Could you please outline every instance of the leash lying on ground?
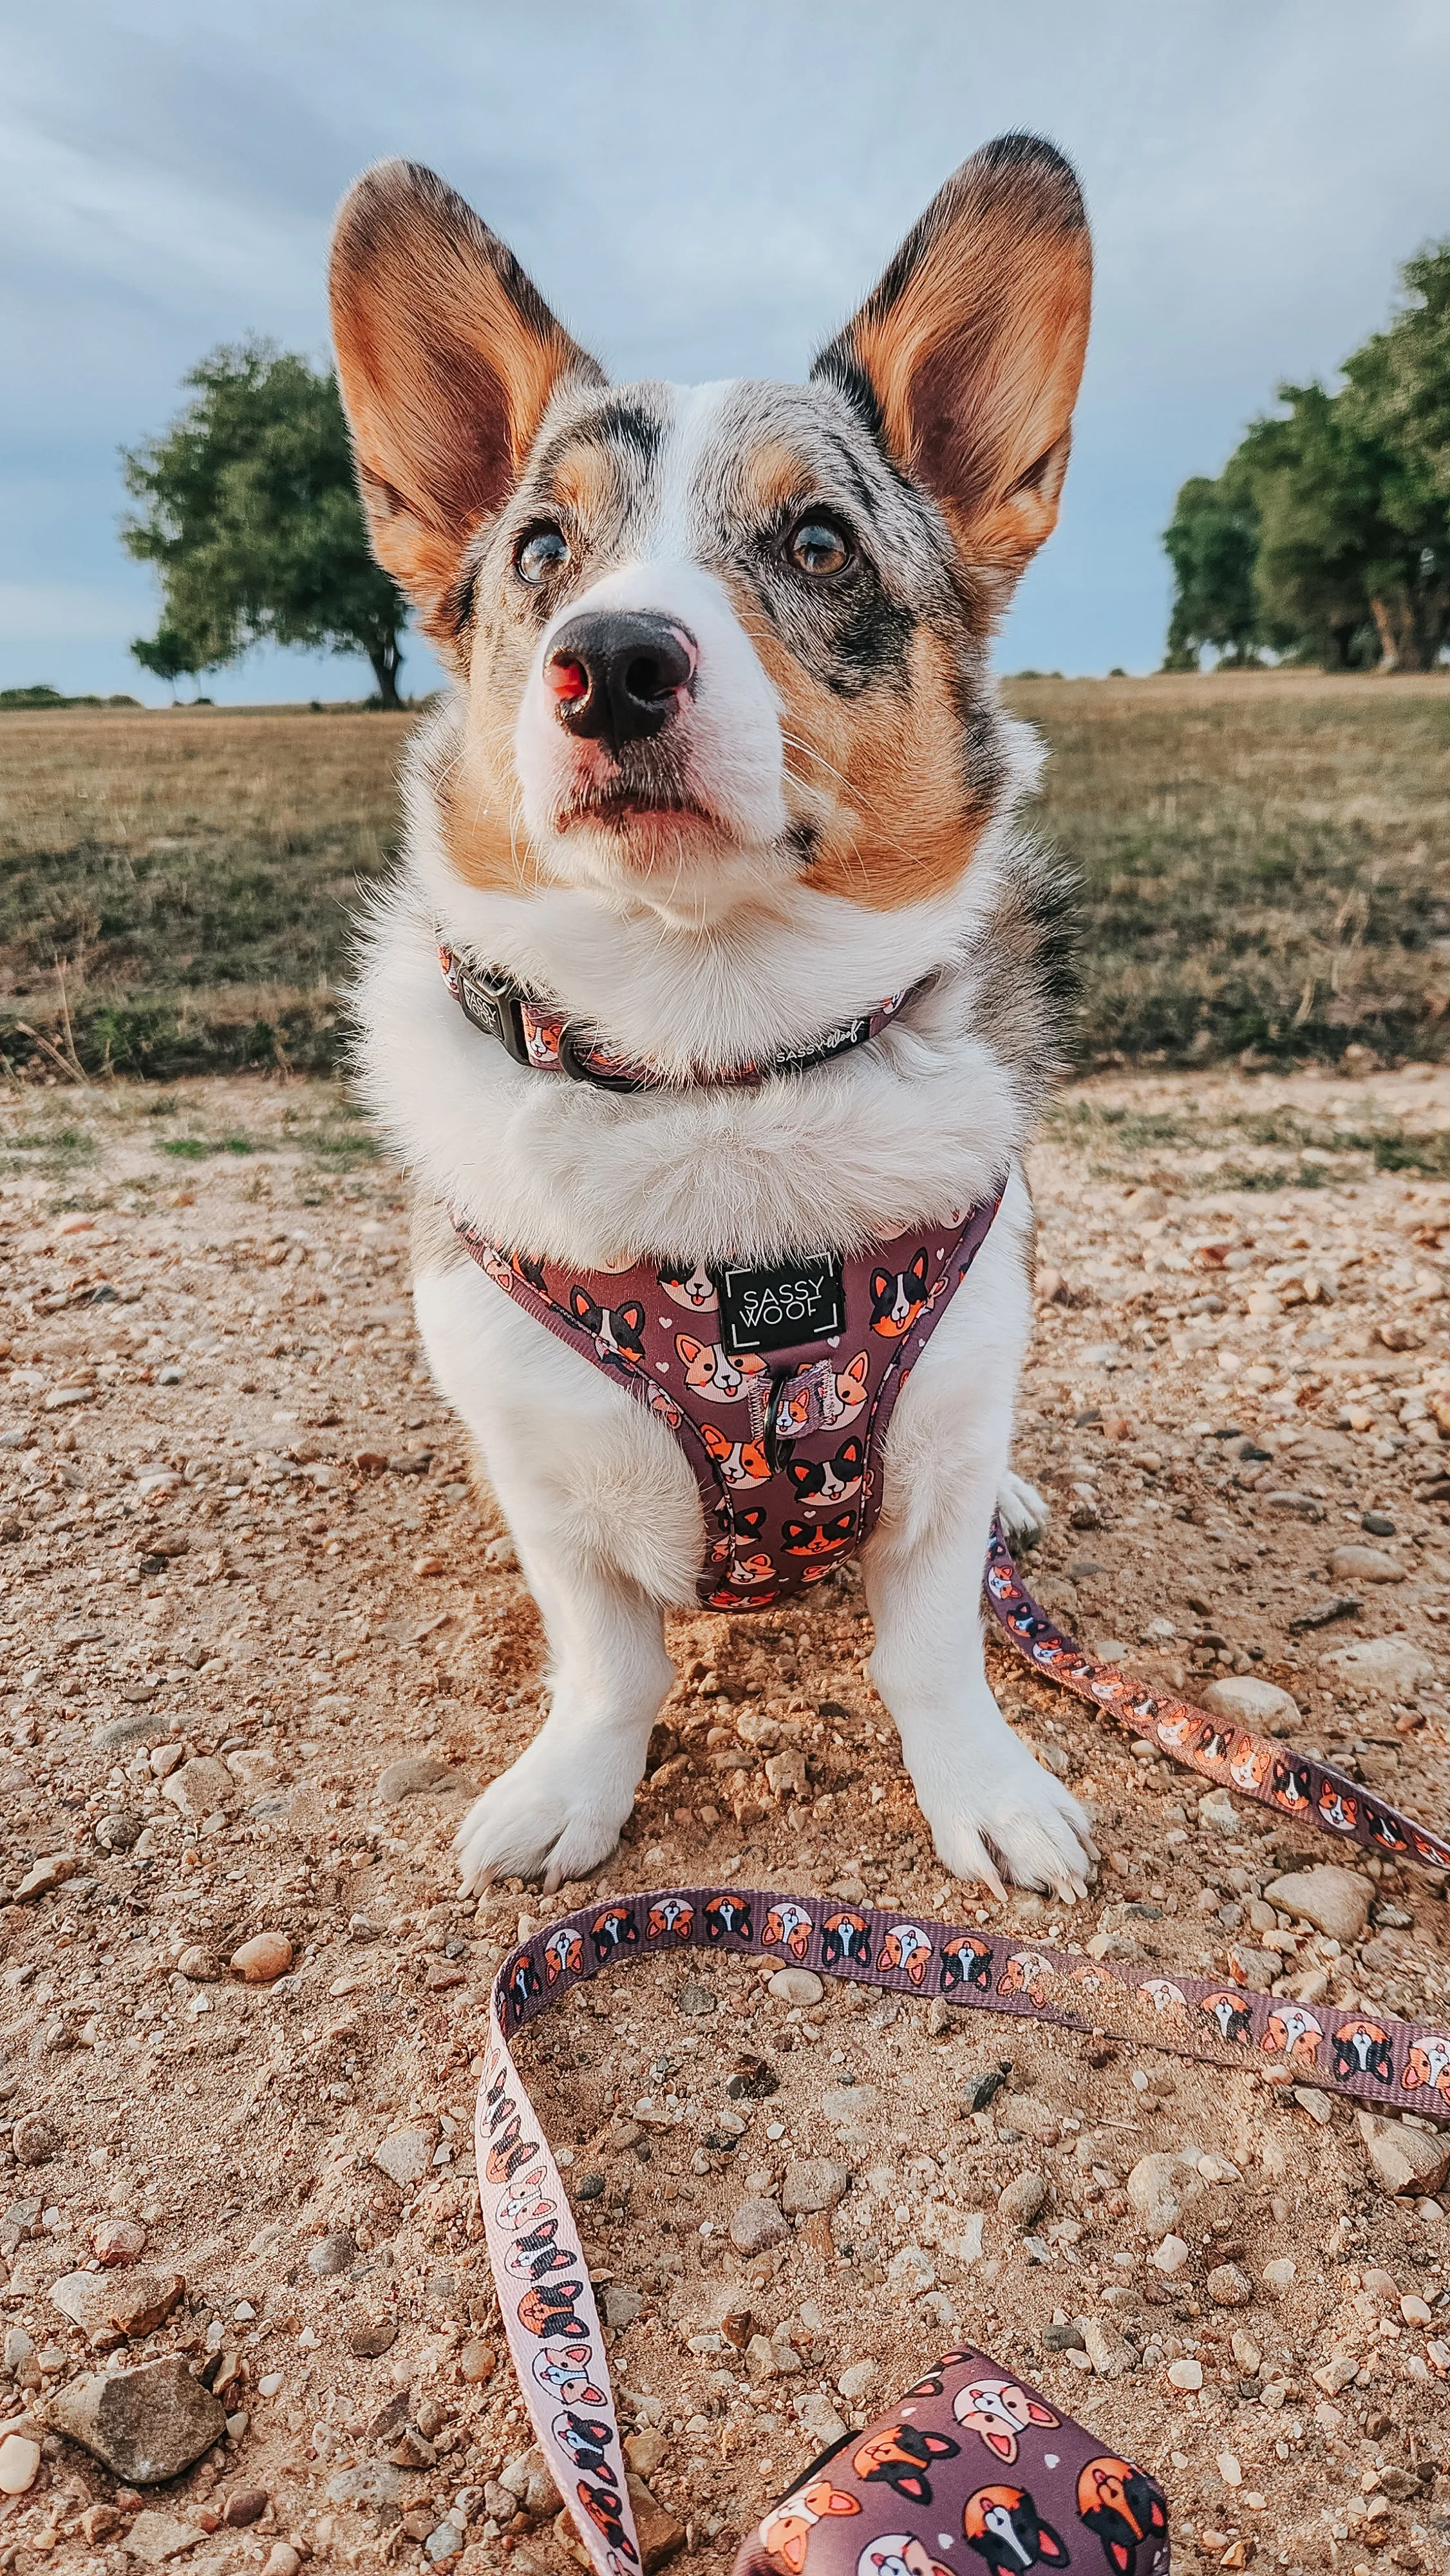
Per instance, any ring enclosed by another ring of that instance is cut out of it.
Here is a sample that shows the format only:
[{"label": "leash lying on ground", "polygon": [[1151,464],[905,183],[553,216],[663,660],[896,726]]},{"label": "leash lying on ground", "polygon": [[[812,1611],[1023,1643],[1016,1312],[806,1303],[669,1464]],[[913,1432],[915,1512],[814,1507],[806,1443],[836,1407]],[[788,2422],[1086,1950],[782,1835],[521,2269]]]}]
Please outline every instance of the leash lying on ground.
[{"label": "leash lying on ground", "polygon": [[[481,2207],[505,2331],[537,2438],[601,2576],[638,2576],[639,2550],[599,2318],[564,2186],[510,2052],[509,2038],[580,1983],[612,1965],[694,1949],[765,1954],[854,1982],[1136,2044],[1325,2088],[1374,2109],[1450,2118],[1450,2033],[1381,2013],[1334,2007],[1042,1945],[823,1896],[709,1886],[642,1892],[597,1901],[542,1927],[512,1954],[495,1979],[475,2130]],[[1081,2529],[1095,2535],[1115,2576],[1155,2576],[1168,2565],[1167,2512],[1157,2487],[986,2355],[955,2352],[876,2423],[813,2466],[742,2546],[735,2575],[945,2576],[936,2555],[960,2534],[992,2569],[1075,2566]],[[985,1581],[992,1614],[1034,1668],[1113,1716],[1135,1736],[1235,1794],[1390,1857],[1450,1867],[1448,1842],[1317,1760],[1154,1692],[1090,1658],[1058,1629],[1022,1585],[1000,1527],[993,1528]]]}]

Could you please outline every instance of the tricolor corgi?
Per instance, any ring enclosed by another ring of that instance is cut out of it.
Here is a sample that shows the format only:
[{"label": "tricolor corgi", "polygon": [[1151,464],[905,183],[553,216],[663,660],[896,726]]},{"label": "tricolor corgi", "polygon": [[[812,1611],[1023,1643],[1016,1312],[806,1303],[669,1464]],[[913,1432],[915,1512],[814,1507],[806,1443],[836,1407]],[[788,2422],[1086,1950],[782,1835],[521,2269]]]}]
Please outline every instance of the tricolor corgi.
[{"label": "tricolor corgi", "polygon": [[[1084,1811],[1004,1723],[985,1676],[978,1593],[993,1509],[1020,1532],[1043,1508],[1009,1470],[1016,1382],[1029,1323],[1032,1221],[1021,1156],[1064,1046],[1064,889],[1016,818],[1040,765],[1035,738],[1002,710],[989,665],[992,630],[1058,513],[1089,318],[1091,249],[1074,173],[1049,144],[1017,134],[985,146],[950,178],[804,383],[609,384],[487,226],[433,173],[396,160],[369,171],[346,197],[333,238],[332,305],[340,379],[372,541],[453,675],[407,755],[405,858],[371,919],[357,999],[367,1094],[418,1184],[413,1293],[430,1367],[475,1440],[544,1616],[552,1658],[551,1711],[533,1743],[478,1799],[459,1837],[463,1881],[580,1879],[606,1859],[631,1808],[655,1714],[673,1679],[663,1614],[694,1607],[705,1545],[699,1487],[671,1427],[668,1382],[644,1405],[631,1317],[579,1292],[609,1371],[567,1346],[480,1269],[459,1232],[591,1275],[652,1262],[662,1298],[701,1314],[687,1365],[743,1401],[764,1363],[725,1351],[714,1290],[729,1268],[928,1235],[1007,1186],[991,1235],[911,1371],[868,1476],[882,1513],[861,1554],[875,1637],[871,1666],[944,1866],[957,1878],[1081,1892],[1093,1853]],[[865,1361],[841,1347],[821,1410],[870,1440]],[[550,1042],[511,1045],[490,991],[535,995]],[[877,1333],[908,1330],[918,1283],[882,1273]],[[439,975],[440,943],[469,969],[469,1013]],[[835,1523],[808,1522],[796,1545],[831,1545]]]}]

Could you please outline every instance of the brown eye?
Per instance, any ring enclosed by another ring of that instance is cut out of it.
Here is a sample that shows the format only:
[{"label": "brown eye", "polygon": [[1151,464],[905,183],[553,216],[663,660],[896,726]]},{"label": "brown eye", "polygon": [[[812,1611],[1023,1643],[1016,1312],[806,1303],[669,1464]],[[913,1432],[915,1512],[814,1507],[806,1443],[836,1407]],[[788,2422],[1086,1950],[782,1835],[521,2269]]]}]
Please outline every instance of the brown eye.
[{"label": "brown eye", "polygon": [[790,536],[787,549],[792,564],[800,572],[812,579],[840,572],[849,561],[852,549],[846,533],[835,520],[824,516],[813,516],[799,522]]},{"label": "brown eye", "polygon": [[519,545],[515,557],[515,568],[521,580],[531,587],[540,587],[569,562],[569,548],[561,531],[554,525],[544,525],[529,532]]}]

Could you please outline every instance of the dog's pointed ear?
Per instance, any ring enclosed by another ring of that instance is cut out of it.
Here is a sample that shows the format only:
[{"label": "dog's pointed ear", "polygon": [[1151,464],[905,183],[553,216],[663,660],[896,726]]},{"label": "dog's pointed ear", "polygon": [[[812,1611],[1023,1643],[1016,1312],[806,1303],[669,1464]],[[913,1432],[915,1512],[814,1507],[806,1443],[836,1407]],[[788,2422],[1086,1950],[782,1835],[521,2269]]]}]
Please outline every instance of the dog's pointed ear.
[{"label": "dog's pointed ear", "polygon": [[568,378],[602,384],[602,372],[550,312],[508,249],[453,190],[428,169],[397,159],[377,164],[354,184],[339,209],[330,254],[330,297],[338,371],[374,553],[414,601],[423,627],[446,647],[456,635],[461,613],[459,583],[464,547],[508,498],[554,391]]},{"label": "dog's pointed ear", "polygon": [[867,418],[896,463],[938,502],[963,557],[984,579],[996,607],[1055,524],[1069,450],[1071,417],[1083,367],[1090,311],[1091,250],[1080,190],[1070,165],[1051,145],[1035,137],[1012,134],[982,148],[958,169],[911,231],[857,316],[819,356],[812,374],[838,386]]}]

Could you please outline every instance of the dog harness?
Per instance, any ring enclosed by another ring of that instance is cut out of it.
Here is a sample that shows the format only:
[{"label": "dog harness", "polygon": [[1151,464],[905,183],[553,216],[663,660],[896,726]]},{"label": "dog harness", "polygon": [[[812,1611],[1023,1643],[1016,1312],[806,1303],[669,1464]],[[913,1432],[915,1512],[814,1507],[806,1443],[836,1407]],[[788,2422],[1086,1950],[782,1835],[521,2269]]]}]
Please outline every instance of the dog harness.
[{"label": "dog harness", "polygon": [[990,1231],[1001,1195],[936,1227],[920,1227],[857,1256],[819,1254],[777,1264],[642,1263],[608,1274],[526,1257],[489,1241],[455,1210],[452,1222],[471,1256],[513,1300],[648,1407],[678,1440],[696,1474],[704,1515],[707,1551],[696,1589],[702,1604],[721,1610],[760,1609],[827,1576],[871,1534],[881,1503],[880,1444],[902,1384]]}]

